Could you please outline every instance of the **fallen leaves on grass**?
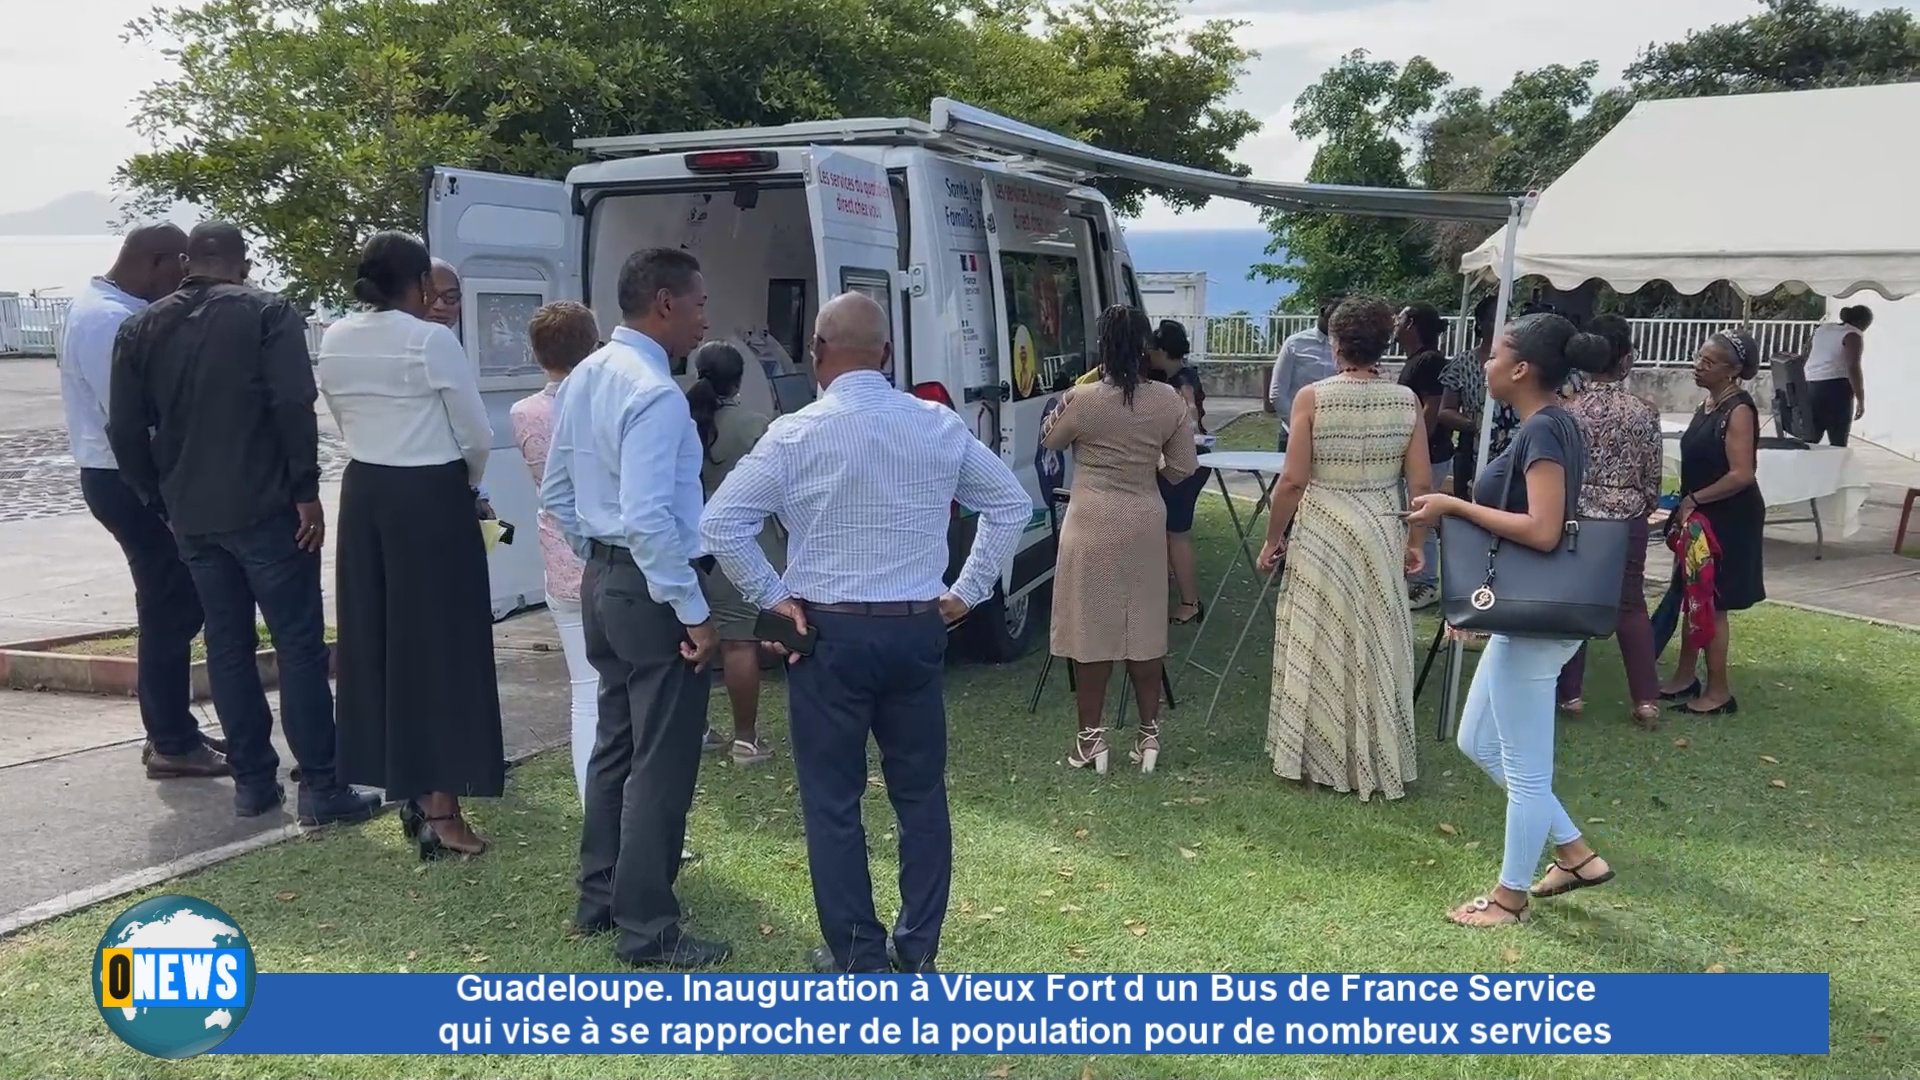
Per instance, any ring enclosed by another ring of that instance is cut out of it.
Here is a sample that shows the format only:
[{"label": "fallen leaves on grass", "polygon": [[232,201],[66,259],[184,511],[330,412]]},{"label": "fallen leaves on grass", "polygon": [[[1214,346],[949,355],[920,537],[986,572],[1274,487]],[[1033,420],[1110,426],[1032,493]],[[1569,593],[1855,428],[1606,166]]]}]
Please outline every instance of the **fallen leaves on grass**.
[{"label": "fallen leaves on grass", "polygon": [[282,902],[290,902],[296,899],[299,895],[296,891],[288,890],[275,892],[275,900]]},{"label": "fallen leaves on grass", "polygon": [[1183,859],[1196,859],[1199,853],[1196,850],[1182,846],[1178,849],[1180,854]]},{"label": "fallen leaves on grass", "polygon": [[1078,945],[1069,945],[1066,949],[1067,954],[1071,957],[1077,959],[1084,959],[1089,956],[1089,952],[1085,947]]},{"label": "fallen leaves on grass", "polygon": [[1673,740],[1673,746],[1677,749],[1684,750],[1690,748],[1690,739],[1683,737]]},{"label": "fallen leaves on grass", "polygon": [[1522,958],[1521,952],[1517,949],[1510,946],[1502,949],[1500,955],[1501,960],[1505,963],[1509,965],[1517,964]]},{"label": "fallen leaves on grass", "polygon": [[1077,905],[1069,903],[1061,906],[1059,909],[1059,914],[1068,914],[1080,912],[1083,909]]},{"label": "fallen leaves on grass", "polygon": [[1727,969],[1724,964],[1716,963],[1707,966],[1704,970],[1706,974],[1719,974],[1726,973]]},{"label": "fallen leaves on grass", "polygon": [[1458,831],[1457,827],[1449,823],[1441,822],[1436,827],[1438,832],[1444,835],[1451,836],[1457,835]]},{"label": "fallen leaves on grass", "polygon": [[770,924],[761,924],[758,929],[762,937],[772,937],[776,931],[775,927]]},{"label": "fallen leaves on grass", "polygon": [[1763,763],[1770,765],[1780,765],[1779,759],[1770,755],[1760,755],[1759,760]]},{"label": "fallen leaves on grass", "polygon": [[1144,937],[1149,931],[1148,925],[1138,919],[1131,919],[1123,921],[1123,925],[1134,937]]},{"label": "fallen leaves on grass", "polygon": [[1769,786],[1776,789],[1787,789],[1789,785],[1785,779],[1781,778],[1776,778],[1769,781]]}]

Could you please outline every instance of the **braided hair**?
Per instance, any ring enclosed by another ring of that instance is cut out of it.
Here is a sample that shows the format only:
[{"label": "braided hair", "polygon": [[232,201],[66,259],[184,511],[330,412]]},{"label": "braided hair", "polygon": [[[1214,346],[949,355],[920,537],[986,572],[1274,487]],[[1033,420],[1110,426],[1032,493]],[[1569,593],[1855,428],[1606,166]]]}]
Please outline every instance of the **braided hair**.
[{"label": "braided hair", "polygon": [[1153,342],[1153,326],[1146,312],[1126,305],[1113,305],[1102,312],[1097,323],[1097,359],[1106,380],[1121,388],[1124,400],[1131,409],[1136,389],[1142,380],[1146,355]]}]

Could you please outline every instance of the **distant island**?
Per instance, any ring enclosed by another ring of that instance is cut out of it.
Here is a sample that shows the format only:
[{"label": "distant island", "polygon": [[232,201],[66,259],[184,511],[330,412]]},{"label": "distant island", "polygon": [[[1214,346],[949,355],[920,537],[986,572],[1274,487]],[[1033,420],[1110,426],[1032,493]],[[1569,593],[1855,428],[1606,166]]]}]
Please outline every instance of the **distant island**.
[{"label": "distant island", "polygon": [[[0,214],[0,236],[99,236],[119,233],[123,213],[124,199],[101,192],[73,192],[35,209]],[[169,219],[188,227],[200,217],[182,203],[168,215]]]}]

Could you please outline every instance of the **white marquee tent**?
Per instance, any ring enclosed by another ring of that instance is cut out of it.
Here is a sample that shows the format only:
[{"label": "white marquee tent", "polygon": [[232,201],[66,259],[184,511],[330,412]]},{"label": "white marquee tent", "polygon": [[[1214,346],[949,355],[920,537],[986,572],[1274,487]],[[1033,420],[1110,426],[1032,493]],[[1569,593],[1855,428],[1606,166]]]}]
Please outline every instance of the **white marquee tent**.
[{"label": "white marquee tent", "polygon": [[[1866,350],[1867,413],[1854,427],[1855,437],[1920,459],[1920,347],[1920,145],[1905,134],[1920,124],[1920,82],[1882,86],[1644,102],[1540,196],[1516,247],[1513,276],[1540,275],[1563,289],[1597,278],[1624,292],[1661,280],[1688,294],[1727,279],[1752,296],[1796,284],[1849,303],[1864,303],[1876,311]],[[1502,232],[1462,258],[1462,272],[1496,275],[1505,252]]]},{"label": "white marquee tent", "polygon": [[[1869,289],[1893,299],[1920,291],[1920,200],[1913,195],[1920,170],[1920,144],[1908,136],[1920,121],[1920,82],[1884,86],[1643,102],[1541,195],[1516,249],[1515,274],[1540,276],[1567,290],[1597,277],[1623,292],[1662,280],[1689,294],[1726,279],[1753,296],[1794,283],[1832,297]],[[1463,272],[1497,272],[1505,251],[1498,233],[1462,259]]]}]

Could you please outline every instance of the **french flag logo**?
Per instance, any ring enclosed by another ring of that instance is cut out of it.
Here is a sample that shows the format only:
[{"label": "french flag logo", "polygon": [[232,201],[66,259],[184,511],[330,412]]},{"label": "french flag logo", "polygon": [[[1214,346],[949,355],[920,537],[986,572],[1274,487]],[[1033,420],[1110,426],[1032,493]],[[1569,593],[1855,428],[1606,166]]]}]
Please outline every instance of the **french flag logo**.
[{"label": "french flag logo", "polygon": [[978,272],[978,263],[976,255],[961,253],[959,257],[962,270],[968,272]]}]

